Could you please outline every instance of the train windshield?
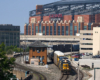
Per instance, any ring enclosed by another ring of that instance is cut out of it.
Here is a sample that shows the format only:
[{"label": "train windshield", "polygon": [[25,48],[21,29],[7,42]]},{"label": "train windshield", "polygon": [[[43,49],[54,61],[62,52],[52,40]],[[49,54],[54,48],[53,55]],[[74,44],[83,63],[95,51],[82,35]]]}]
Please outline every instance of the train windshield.
[{"label": "train windshield", "polygon": [[60,62],[64,57],[59,57]]}]

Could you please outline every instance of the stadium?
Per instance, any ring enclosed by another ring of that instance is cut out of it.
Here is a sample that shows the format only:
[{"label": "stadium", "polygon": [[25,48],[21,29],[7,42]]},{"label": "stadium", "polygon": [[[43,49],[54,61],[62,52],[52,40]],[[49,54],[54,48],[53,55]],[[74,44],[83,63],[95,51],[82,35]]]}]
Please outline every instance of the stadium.
[{"label": "stadium", "polygon": [[93,30],[93,27],[100,26],[100,16],[99,18],[100,14],[100,0],[62,0],[55,2],[42,5],[36,5],[36,10],[33,10],[29,12],[29,21],[28,23],[24,25],[24,35],[36,35],[36,33],[43,33],[43,35],[76,35],[76,33],[80,33],[80,30]]}]

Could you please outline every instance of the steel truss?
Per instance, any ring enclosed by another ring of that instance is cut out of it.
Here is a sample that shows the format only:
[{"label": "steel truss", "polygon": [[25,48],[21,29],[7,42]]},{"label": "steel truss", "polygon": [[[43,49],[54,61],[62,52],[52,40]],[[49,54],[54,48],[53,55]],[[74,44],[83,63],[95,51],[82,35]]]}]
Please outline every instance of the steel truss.
[{"label": "steel truss", "polygon": [[[36,10],[34,10],[30,11],[29,17],[30,15],[30,17],[33,16],[41,16],[41,19],[43,19],[43,16],[49,16],[51,14],[55,14],[70,15],[74,15],[87,14],[92,15],[100,13],[100,1],[98,2],[84,3],[77,3],[79,4],[75,3],[71,4],[66,3],[62,4],[63,3],[56,3],[55,1],[54,5],[52,2],[52,4],[44,5],[43,8]],[[36,14],[37,12],[41,12],[41,14]]]}]

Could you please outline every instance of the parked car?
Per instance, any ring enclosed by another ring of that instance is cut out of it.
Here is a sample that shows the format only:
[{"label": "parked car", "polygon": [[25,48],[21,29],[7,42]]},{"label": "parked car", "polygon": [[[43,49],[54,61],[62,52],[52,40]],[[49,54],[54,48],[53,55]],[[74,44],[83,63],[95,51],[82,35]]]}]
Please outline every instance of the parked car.
[{"label": "parked car", "polygon": [[76,55],[72,55],[72,57],[77,58],[81,57],[80,56],[80,54],[74,54]]},{"label": "parked car", "polygon": [[96,55],[91,58],[100,58],[100,55]]}]

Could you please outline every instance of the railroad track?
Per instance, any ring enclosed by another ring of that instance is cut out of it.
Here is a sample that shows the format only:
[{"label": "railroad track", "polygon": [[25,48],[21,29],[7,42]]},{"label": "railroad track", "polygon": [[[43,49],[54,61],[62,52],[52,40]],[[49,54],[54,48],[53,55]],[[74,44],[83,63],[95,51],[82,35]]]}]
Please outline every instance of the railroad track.
[{"label": "railroad track", "polygon": [[[38,78],[37,80],[46,80],[46,77],[38,72],[35,71],[27,67],[21,65],[17,63],[15,63],[15,68],[18,68],[23,70],[33,72],[31,73],[35,74],[35,76],[39,77]],[[34,75],[32,76],[34,77]]]},{"label": "railroad track", "polygon": [[15,62],[15,68],[17,68],[21,70],[30,71],[33,75],[34,78],[34,75],[37,76],[37,80],[47,80],[45,76],[38,72],[33,70],[34,69],[31,69],[20,64]]},{"label": "railroad track", "polygon": [[66,80],[70,77],[68,75],[64,75],[62,72],[62,78],[61,76],[60,80]]},{"label": "railroad track", "polygon": [[[63,75],[62,73],[62,78],[61,76],[60,80],[78,80],[78,70],[76,70],[76,68],[72,66],[72,69],[70,74],[66,75]],[[82,71],[79,70],[79,80],[83,80],[84,75],[83,75]]]}]

